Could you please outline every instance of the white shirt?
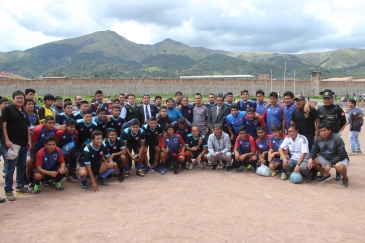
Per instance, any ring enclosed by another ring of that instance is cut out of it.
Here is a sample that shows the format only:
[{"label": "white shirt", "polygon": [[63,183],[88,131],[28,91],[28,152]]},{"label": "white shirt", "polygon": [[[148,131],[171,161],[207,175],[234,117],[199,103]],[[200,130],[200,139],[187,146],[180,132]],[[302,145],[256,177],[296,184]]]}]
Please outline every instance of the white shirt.
[{"label": "white shirt", "polygon": [[285,150],[289,148],[290,156],[291,154],[291,159],[298,161],[303,153],[306,153],[306,155],[303,161],[308,161],[309,159],[309,151],[307,138],[305,136],[298,134],[295,140],[293,142],[293,139],[287,136],[279,147]]},{"label": "white shirt", "polygon": [[147,121],[146,112],[146,106],[149,113],[149,117],[153,116],[151,114],[150,105],[147,105],[143,104],[143,105],[144,119],[145,117],[144,121]]}]

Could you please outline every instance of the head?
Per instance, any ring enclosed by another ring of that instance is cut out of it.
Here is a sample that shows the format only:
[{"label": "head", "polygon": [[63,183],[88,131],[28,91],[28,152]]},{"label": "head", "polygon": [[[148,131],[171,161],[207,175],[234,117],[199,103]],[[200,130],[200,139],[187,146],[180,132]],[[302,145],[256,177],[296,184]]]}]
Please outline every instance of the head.
[{"label": "head", "polygon": [[188,97],[182,97],[181,104],[184,108],[185,107],[188,106],[189,100],[188,102]]},{"label": "head", "polygon": [[173,125],[169,124],[167,126],[166,124],[165,131],[168,136],[173,136],[174,134],[174,129]]},{"label": "head", "polygon": [[136,119],[132,119],[130,124],[130,128],[133,134],[136,134],[138,131],[140,127],[140,124],[138,120]]},{"label": "head", "polygon": [[239,108],[237,104],[232,104],[231,107],[230,106],[232,116],[236,117],[238,114]]},{"label": "head", "polygon": [[45,150],[49,153],[51,153],[55,151],[56,147],[56,141],[55,137],[51,136],[45,138],[45,144],[44,142]]},{"label": "head", "polygon": [[231,92],[227,92],[226,95],[226,100],[228,103],[232,103],[233,101],[233,93]]},{"label": "head", "polygon": [[162,101],[162,97],[160,96],[155,96],[155,105],[159,107],[161,106]]},{"label": "head", "polygon": [[45,129],[49,131],[53,129],[54,129],[55,124],[55,120],[54,117],[50,116],[46,116],[44,120],[44,121],[43,125]]},{"label": "head", "polygon": [[34,89],[30,88],[29,88],[25,90],[25,98],[33,99],[33,101],[36,93],[36,91]]},{"label": "head", "polygon": [[0,100],[0,110],[4,108],[5,106],[9,105],[9,101],[8,98],[4,97],[3,96]]},{"label": "head", "polygon": [[292,104],[293,104],[294,100],[294,96],[293,92],[289,91],[285,92],[283,96],[284,98],[284,104],[288,106]]},{"label": "head", "polygon": [[305,103],[306,103],[305,98],[303,95],[299,94],[295,97],[296,106],[300,109],[304,109]]},{"label": "head", "polygon": [[157,118],[154,116],[153,116],[148,120],[148,124],[150,128],[154,130],[157,126],[158,124]]},{"label": "head", "polygon": [[113,106],[121,106],[120,100],[116,98],[114,100],[113,98],[112,105]]},{"label": "head", "polygon": [[19,108],[23,106],[25,101],[25,95],[22,91],[18,90],[19,91],[15,91],[12,96],[13,100],[13,104],[17,107]]},{"label": "head", "polygon": [[196,93],[194,96],[194,101],[196,105],[200,106],[202,103],[202,95],[200,93]]},{"label": "head", "polygon": [[215,102],[215,94],[213,93],[209,93],[208,97],[208,101],[211,105],[212,104]]},{"label": "head", "polygon": [[325,122],[322,122],[319,126],[319,132],[321,137],[325,140],[326,140],[330,137],[331,133],[331,127],[329,123],[324,121]]},{"label": "head", "polygon": [[133,94],[129,94],[128,97],[128,102],[130,105],[134,105],[135,103],[135,95]]},{"label": "head", "polygon": [[256,128],[257,134],[260,139],[264,139],[266,136],[266,131],[265,127],[260,126]]},{"label": "head", "polygon": [[97,111],[96,109],[96,114],[98,118],[99,121],[101,121],[105,120],[106,116],[106,112],[104,107],[98,107]]},{"label": "head", "polygon": [[165,106],[161,107],[159,112],[160,116],[160,117],[165,118],[163,117],[167,117],[167,108],[168,107]]},{"label": "head", "polygon": [[247,101],[249,98],[249,94],[248,90],[242,90],[241,93],[241,97],[243,101]]},{"label": "head", "polygon": [[32,113],[34,110],[34,103],[35,103],[33,99],[27,98],[25,100],[24,106],[25,104],[25,108],[28,113]]},{"label": "head", "polygon": [[276,104],[277,106],[278,94],[277,92],[272,92],[269,94],[269,98],[270,104],[275,106]]},{"label": "head", "polygon": [[324,91],[322,98],[323,96],[323,102],[324,106],[331,106],[333,103],[333,93],[328,91],[326,91],[325,93]]},{"label": "head", "polygon": [[73,101],[69,98],[67,98],[63,100],[64,103],[69,102],[73,103],[71,102]]},{"label": "head", "polygon": [[272,136],[277,139],[281,138],[282,136],[282,130],[279,125],[274,124],[276,125],[272,125],[271,129],[272,133]]},{"label": "head", "polygon": [[91,124],[92,120],[92,113],[91,109],[87,109],[89,110],[84,111],[83,116],[84,122],[87,124]]},{"label": "head", "polygon": [[263,90],[260,89],[256,91],[256,98],[258,103],[262,103],[264,100],[265,94]]},{"label": "head", "polygon": [[120,93],[118,98],[120,102],[120,104],[123,104],[123,106],[126,98],[124,94],[122,93]]},{"label": "head", "polygon": [[177,91],[175,94],[175,99],[177,102],[181,102],[183,95],[181,91]]},{"label": "head", "polygon": [[95,93],[95,99],[96,99],[98,103],[103,103],[103,97],[104,99],[103,92],[101,90],[97,90]]},{"label": "head", "polygon": [[243,126],[242,125],[239,129],[239,137],[243,140],[247,140],[248,136],[248,134],[246,128]]},{"label": "head", "polygon": [[356,101],[354,99],[350,99],[347,103],[348,107],[351,109],[353,109],[356,105]]},{"label": "head", "polygon": [[59,108],[63,107],[63,100],[61,96],[56,96],[54,100],[54,106],[59,107]]},{"label": "head", "polygon": [[146,94],[143,94],[142,98],[142,102],[145,106],[146,105],[150,104],[150,95]]},{"label": "head", "polygon": [[113,106],[112,109],[113,117],[115,118],[120,116],[121,110],[120,106]]},{"label": "head", "polygon": [[82,96],[78,95],[76,96],[75,97],[75,104],[78,106],[80,106],[82,101]]},{"label": "head", "polygon": [[49,108],[51,107],[55,99],[53,95],[51,94],[46,94],[44,97],[44,105]]},{"label": "head", "polygon": [[178,125],[180,129],[184,128],[186,124],[186,119],[182,117],[180,117],[177,122],[178,122]]},{"label": "head", "polygon": [[117,133],[116,129],[112,128],[110,128],[108,132],[108,138],[109,138],[111,142],[115,142],[117,138]]},{"label": "head", "polygon": [[220,137],[222,134],[222,128],[221,124],[217,123],[218,124],[214,124],[213,128],[213,132],[216,137]]},{"label": "head", "polygon": [[80,107],[81,111],[84,112],[90,109],[90,106],[88,101],[84,100],[82,102],[81,100]]},{"label": "head", "polygon": [[94,130],[91,134],[91,139],[94,146],[100,147],[102,145],[103,139],[103,134],[102,132],[98,130]]},{"label": "head", "polygon": [[74,119],[70,118],[66,120],[65,123],[65,129],[69,134],[70,132],[70,134],[74,132],[76,128],[76,121]]},{"label": "head", "polygon": [[174,100],[172,98],[168,98],[167,100],[166,98],[166,104],[168,108],[170,108],[174,107]]},{"label": "head", "polygon": [[65,114],[68,116],[72,114],[73,110],[73,106],[71,102],[65,102],[63,105],[63,109]]},{"label": "head", "polygon": [[296,138],[298,134],[298,130],[296,125],[294,124],[290,124],[288,130],[288,134],[290,138],[294,139]]},{"label": "head", "polygon": [[199,137],[200,131],[198,126],[193,126],[191,129],[191,131],[192,133],[195,138]]},{"label": "head", "polygon": [[223,104],[223,99],[224,101],[223,96],[219,95],[216,97],[216,103],[218,107],[221,107]]},{"label": "head", "polygon": [[252,107],[248,107],[246,110],[246,114],[249,119],[250,120],[254,120],[255,116],[255,109]]}]

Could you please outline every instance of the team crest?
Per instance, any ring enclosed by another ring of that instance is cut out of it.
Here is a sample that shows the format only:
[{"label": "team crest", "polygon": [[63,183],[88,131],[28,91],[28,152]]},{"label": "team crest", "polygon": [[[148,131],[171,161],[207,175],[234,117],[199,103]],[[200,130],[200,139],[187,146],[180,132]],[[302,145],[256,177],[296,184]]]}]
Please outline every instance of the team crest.
[{"label": "team crest", "polygon": [[59,155],[54,154],[53,157],[54,160],[57,160],[58,156]]},{"label": "team crest", "polygon": [[94,131],[92,130],[94,129],[90,128],[90,132]]},{"label": "team crest", "polygon": [[105,128],[105,125],[103,125],[102,128]]},{"label": "team crest", "polygon": [[121,125],[121,123],[118,123],[118,125]]},{"label": "team crest", "polygon": [[118,147],[114,146],[113,149],[116,149]]},{"label": "team crest", "polygon": [[139,138],[140,137],[136,137],[135,140],[138,140]]},{"label": "team crest", "polygon": [[103,151],[100,151],[100,155],[103,155]]},{"label": "team crest", "polygon": [[191,113],[191,110],[188,110],[188,113]]},{"label": "team crest", "polygon": [[175,138],[173,141],[174,143],[178,143],[178,139]]},{"label": "team crest", "polygon": [[201,109],[201,112],[204,112],[204,109]]}]

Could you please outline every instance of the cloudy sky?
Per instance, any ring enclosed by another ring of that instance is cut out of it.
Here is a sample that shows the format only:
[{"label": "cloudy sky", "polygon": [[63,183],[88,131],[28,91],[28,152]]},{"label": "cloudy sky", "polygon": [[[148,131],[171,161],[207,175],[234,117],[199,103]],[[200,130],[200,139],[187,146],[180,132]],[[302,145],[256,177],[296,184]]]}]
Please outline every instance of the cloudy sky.
[{"label": "cloudy sky", "polygon": [[236,52],[261,51],[297,53],[332,50],[342,48],[365,48],[365,1],[357,0],[303,0],[299,1],[289,0],[213,0],[209,1],[197,0],[107,0],[103,1],[95,0],[22,0],[0,0],[0,34],[0,51],[24,50],[28,48],[52,41],[79,36],[102,30],[112,30],[134,42],[144,44],[154,44],[168,38],[196,47],[203,47]]}]

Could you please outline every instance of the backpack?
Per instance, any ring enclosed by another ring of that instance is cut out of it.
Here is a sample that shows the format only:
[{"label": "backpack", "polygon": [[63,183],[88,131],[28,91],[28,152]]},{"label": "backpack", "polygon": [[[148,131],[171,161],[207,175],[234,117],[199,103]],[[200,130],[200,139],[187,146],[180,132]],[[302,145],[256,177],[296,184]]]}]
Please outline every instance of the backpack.
[{"label": "backpack", "polygon": [[363,117],[359,118],[352,118],[352,117],[359,115],[358,112],[353,113],[352,111],[350,115],[351,119],[351,127],[355,129],[358,128],[359,128],[363,125],[364,119],[363,121]]}]

